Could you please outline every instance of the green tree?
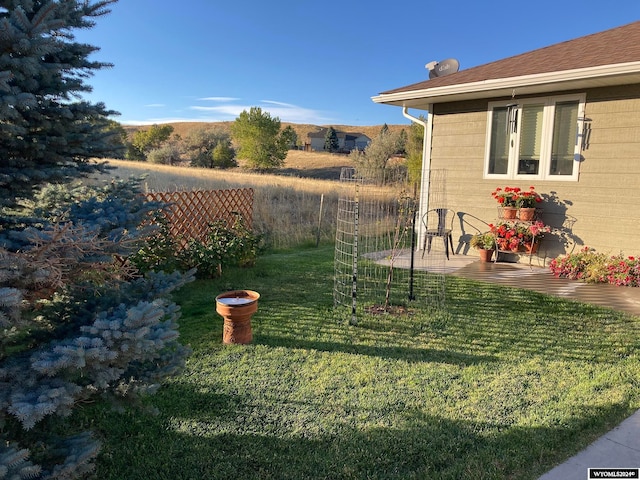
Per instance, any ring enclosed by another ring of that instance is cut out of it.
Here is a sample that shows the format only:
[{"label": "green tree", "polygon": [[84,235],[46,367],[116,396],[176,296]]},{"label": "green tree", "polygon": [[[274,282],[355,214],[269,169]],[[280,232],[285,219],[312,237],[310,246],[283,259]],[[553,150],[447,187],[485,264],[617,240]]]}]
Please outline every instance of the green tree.
[{"label": "green tree", "polygon": [[213,162],[213,167],[224,168],[231,168],[237,166],[235,159],[235,152],[232,147],[230,142],[224,142],[220,141],[215,147],[211,155]]},{"label": "green tree", "polygon": [[408,139],[408,135],[405,129],[400,130],[399,139],[399,148],[397,153],[402,155],[406,155],[406,146]]},{"label": "green tree", "polygon": [[387,130],[382,132],[376,137],[371,142],[362,152],[355,150],[351,152],[350,157],[361,177],[371,179],[381,183],[386,181],[386,172],[388,161],[398,150],[401,139],[400,133],[393,133]]},{"label": "green tree", "polygon": [[[118,148],[119,129],[106,116],[113,113],[101,105],[80,100],[82,93],[91,90],[83,81],[106,64],[87,60],[97,48],[74,42],[73,30],[92,27],[96,18],[106,13],[114,0],[1,0],[0,9],[0,305],[0,478],[88,479],[100,444],[86,431],[74,435],[73,423],[60,418],[70,415],[77,404],[96,401],[116,403],[155,391],[164,377],[178,372],[189,350],[178,342],[178,308],[168,297],[171,291],[190,280],[191,275],[153,273],[143,276],[130,270],[123,260],[150,237],[149,213],[164,206],[146,201],[140,193],[140,182],[114,182],[90,187],[70,181],[105,168],[90,158],[111,156]],[[29,459],[30,447],[39,464]]]},{"label": "green tree", "polygon": [[294,149],[297,145],[298,139],[297,134],[294,128],[289,124],[281,133],[283,140],[288,145],[288,149]]},{"label": "green tree", "polygon": [[105,141],[112,149],[111,158],[116,158],[121,159],[125,157],[127,141],[128,141],[128,134],[121,124],[113,120],[109,120],[104,128],[105,137]]},{"label": "green tree", "polygon": [[238,148],[238,156],[247,161],[249,168],[260,170],[269,170],[282,166],[287,155],[289,138],[281,133],[281,123],[278,117],[272,117],[268,112],[264,112],[258,107],[251,107],[249,111],[243,111],[231,126],[232,136]]},{"label": "green tree", "polygon": [[132,160],[136,160],[145,161],[150,151],[158,149],[169,139],[174,129],[172,125],[158,125],[154,124],[148,128],[138,130],[133,134],[127,157]]},{"label": "green tree", "polygon": [[70,177],[89,174],[104,168],[90,159],[112,157],[117,150],[109,139],[112,122],[106,117],[118,113],[107,109],[102,103],[92,104],[85,101],[72,101],[91,89],[82,82],[89,72],[111,66],[106,63],[91,61],[87,58],[99,48],[74,42],[69,32],[69,28],[90,28],[94,23],[93,18],[102,15],[113,0],[94,2],[27,0],[0,1],[0,109],[0,205],[8,206],[16,203],[18,197],[31,197],[44,181],[64,181]]},{"label": "green tree", "polygon": [[331,152],[331,153],[336,152],[339,148],[339,143],[337,133],[333,127],[329,127],[325,135],[324,150]]},{"label": "green tree", "polygon": [[209,168],[228,168],[236,165],[235,160],[235,152],[231,146],[231,140],[229,134],[219,127],[209,128],[202,127],[191,131],[185,138],[184,142],[188,157],[192,166]]}]

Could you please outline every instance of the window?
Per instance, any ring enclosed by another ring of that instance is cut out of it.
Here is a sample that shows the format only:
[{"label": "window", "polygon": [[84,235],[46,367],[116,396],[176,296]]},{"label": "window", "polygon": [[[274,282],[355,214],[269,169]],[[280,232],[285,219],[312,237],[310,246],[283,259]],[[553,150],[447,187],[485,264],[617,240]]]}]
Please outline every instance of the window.
[{"label": "window", "polygon": [[485,178],[565,180],[577,180],[580,154],[580,146],[578,140],[584,108],[584,95],[524,99],[516,102],[496,102],[489,105]]}]

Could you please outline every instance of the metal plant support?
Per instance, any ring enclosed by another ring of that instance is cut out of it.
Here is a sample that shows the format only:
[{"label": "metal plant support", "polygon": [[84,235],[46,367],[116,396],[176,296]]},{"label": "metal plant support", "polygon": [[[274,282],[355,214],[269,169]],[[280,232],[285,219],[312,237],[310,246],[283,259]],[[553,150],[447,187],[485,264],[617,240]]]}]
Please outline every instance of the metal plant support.
[{"label": "metal plant support", "polygon": [[[389,311],[396,307],[410,308],[414,301],[440,308],[444,303],[444,250],[434,242],[432,250],[427,256],[416,255],[416,248],[422,248],[419,239],[420,221],[416,188],[408,184],[405,177],[387,178],[382,182],[370,182],[357,176],[354,169],[344,168],[340,179],[352,185],[339,200],[338,207],[334,267],[334,306],[350,309],[350,323],[356,325],[360,314],[366,310]],[[439,202],[444,201],[438,191],[445,187],[441,185],[437,188],[431,188],[430,196]]]}]

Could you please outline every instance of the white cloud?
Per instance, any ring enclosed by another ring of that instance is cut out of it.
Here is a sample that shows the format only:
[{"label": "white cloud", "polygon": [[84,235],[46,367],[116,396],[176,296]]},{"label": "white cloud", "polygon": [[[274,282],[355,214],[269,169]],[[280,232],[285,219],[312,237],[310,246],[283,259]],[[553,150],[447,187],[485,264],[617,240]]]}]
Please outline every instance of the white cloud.
[{"label": "white cloud", "polygon": [[145,107],[156,108],[161,108],[166,106],[165,104],[157,103],[155,104],[149,104],[145,105]]},{"label": "white cloud", "polygon": [[254,106],[260,107],[263,111],[267,112],[273,117],[278,117],[282,122],[320,124],[326,124],[334,122],[336,120],[325,116],[321,111],[302,107],[289,103],[272,100],[261,100],[257,104],[251,105],[242,105],[231,102],[222,105],[212,106],[201,106],[197,105],[189,107],[191,110],[210,113],[227,117],[225,120],[234,120],[243,111],[248,110]]},{"label": "white cloud", "polygon": [[[192,113],[188,113],[184,110],[178,112],[179,117],[149,118],[144,120],[132,119],[126,120],[122,118],[118,120],[121,124],[137,126],[178,122],[214,122],[233,121],[244,111],[248,111],[252,107],[260,107],[264,112],[268,112],[273,117],[277,117],[283,122],[291,123],[324,125],[336,123],[336,119],[329,118],[323,112],[289,103],[273,100],[261,100],[253,104],[249,104],[245,101],[239,103],[240,99],[232,97],[205,97],[197,100],[204,102],[218,102],[214,105],[208,104],[193,105],[186,108]],[[162,107],[162,104],[151,104],[146,107]]]},{"label": "white cloud", "polygon": [[217,122],[223,120],[211,118],[195,118],[173,117],[165,117],[163,118],[154,118],[143,120],[116,120],[120,123],[124,125],[139,126],[151,125],[156,124],[177,123],[182,122]]},{"label": "white cloud", "polygon": [[240,100],[239,98],[229,97],[219,97],[213,96],[215,97],[207,97],[199,98],[198,100],[204,101],[225,102],[231,102],[235,101]]},{"label": "white cloud", "polygon": [[297,123],[326,124],[334,122],[336,120],[325,116],[323,112],[317,110],[301,107],[293,104],[271,100],[261,100],[263,110],[267,111],[273,116],[279,117],[281,121],[286,122]]},{"label": "white cloud", "polygon": [[238,116],[243,110],[248,110],[252,107],[248,106],[238,105],[228,104],[230,105],[210,106],[193,106],[189,107],[191,110],[216,113],[226,116],[229,116],[234,118]]}]

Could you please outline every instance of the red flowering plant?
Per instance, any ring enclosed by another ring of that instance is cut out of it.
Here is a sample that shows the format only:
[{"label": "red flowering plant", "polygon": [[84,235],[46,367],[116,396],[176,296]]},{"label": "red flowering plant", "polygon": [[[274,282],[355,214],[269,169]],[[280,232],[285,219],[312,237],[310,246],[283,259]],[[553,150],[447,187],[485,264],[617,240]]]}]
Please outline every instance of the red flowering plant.
[{"label": "red flowering plant", "polygon": [[519,187],[511,187],[507,186],[503,188],[499,187],[492,192],[492,196],[502,207],[531,208],[535,208],[538,203],[542,202],[542,198],[535,190],[535,186],[530,186],[528,190],[523,190]]},{"label": "red flowering plant", "polygon": [[640,257],[618,255],[612,256],[602,253],[597,253],[594,248],[584,247],[578,252],[565,255],[553,259],[550,264],[551,271],[555,276],[579,280],[589,283],[607,283],[620,286],[640,287]]},{"label": "red flowering plant", "polygon": [[640,286],[640,258],[632,256],[624,257],[621,255],[612,257],[610,262],[607,266],[608,271],[606,276],[608,283],[619,286],[627,286],[636,287]]},{"label": "red flowering plant", "polygon": [[520,194],[521,190],[519,187],[511,187],[507,186],[503,188],[499,187],[495,189],[492,193],[493,198],[503,207],[515,207],[518,205],[516,203]]},{"label": "red flowering plant", "polygon": [[542,202],[542,198],[535,190],[535,186],[530,186],[528,191],[522,191],[518,192],[518,196],[516,200],[516,206],[519,208],[535,208],[538,203]]},{"label": "red flowering plant", "polygon": [[489,225],[491,233],[495,236],[496,243],[499,250],[506,250],[517,251],[523,243],[523,239],[527,233],[524,225],[508,221],[506,222],[501,222],[496,225],[491,224]]},{"label": "red flowering plant", "polygon": [[525,247],[530,250],[535,238],[538,243],[543,234],[551,229],[540,221],[529,224],[515,222],[503,221],[496,225],[490,224],[490,232],[494,235],[498,249],[503,250],[517,251]]}]

